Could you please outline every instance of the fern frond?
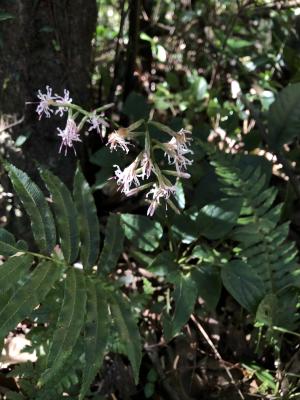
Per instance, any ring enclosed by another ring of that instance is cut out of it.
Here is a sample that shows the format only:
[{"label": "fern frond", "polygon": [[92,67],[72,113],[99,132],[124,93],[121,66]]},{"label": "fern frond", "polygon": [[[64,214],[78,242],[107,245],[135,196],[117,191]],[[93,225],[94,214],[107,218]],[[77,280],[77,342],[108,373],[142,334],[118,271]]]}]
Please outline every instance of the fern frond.
[{"label": "fern frond", "polygon": [[51,253],[56,243],[56,231],[53,216],[45,198],[42,192],[36,184],[31,180],[27,174],[8,163],[5,163],[5,167],[15,190],[24,206],[25,209],[31,221],[31,226],[34,238],[41,252],[47,254]]},{"label": "fern frond", "polygon": [[9,258],[9,259],[0,266],[0,293],[2,293],[17,285],[19,281],[27,275],[31,266],[34,258],[30,255],[26,255],[22,254],[22,255]]},{"label": "fern frond", "polygon": [[79,235],[76,209],[70,192],[61,180],[49,171],[40,168],[40,174],[46,184],[47,188],[52,196],[54,212],[59,236],[61,240],[61,247],[65,260],[69,263],[73,263],[76,259],[79,249]]},{"label": "fern frond", "polygon": [[98,257],[100,245],[99,225],[95,203],[92,194],[91,190],[80,169],[77,167],[74,180],[74,198],[78,213],[78,219],[80,230],[81,245],[80,258],[85,269],[91,268],[96,262]]},{"label": "fern frond", "polygon": [[11,256],[19,252],[26,251],[28,247],[27,246],[26,242],[25,242],[21,240],[17,242],[16,241],[14,235],[9,232],[3,228],[0,228],[0,254],[3,256],[8,257],[6,256]]}]

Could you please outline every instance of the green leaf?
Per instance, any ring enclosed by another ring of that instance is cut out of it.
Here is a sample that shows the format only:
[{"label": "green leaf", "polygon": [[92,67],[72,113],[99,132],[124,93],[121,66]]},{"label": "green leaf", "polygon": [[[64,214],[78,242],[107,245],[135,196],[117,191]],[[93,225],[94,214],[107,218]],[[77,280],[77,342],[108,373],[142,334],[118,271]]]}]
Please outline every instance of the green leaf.
[{"label": "green leaf", "polygon": [[34,237],[35,240],[41,252],[47,254],[51,253],[56,243],[56,233],[53,216],[45,198],[42,192],[36,184],[22,171],[10,164],[5,163],[5,167],[13,184],[15,190],[23,204],[26,211],[31,221],[31,225]]},{"label": "green leaf", "polygon": [[166,315],[163,321],[163,325],[164,335],[167,341],[171,340],[175,335],[177,335],[188,320],[194,309],[195,302],[197,298],[198,293],[198,289],[196,283],[190,274],[186,275],[181,274],[176,280],[175,285],[175,289],[173,293],[173,297],[175,305],[174,307],[174,311],[172,316]]},{"label": "green leaf", "polygon": [[163,232],[162,227],[159,222],[154,221],[149,218],[140,215],[126,214],[122,214],[121,219],[124,230],[125,235],[127,239],[131,241],[135,246],[143,250],[148,251],[153,251],[158,248],[160,239],[161,239]]},{"label": "green leaf", "polygon": [[132,120],[144,119],[148,119],[151,108],[150,104],[148,104],[147,99],[139,93],[132,91],[128,96],[125,101],[123,111],[124,115],[125,114]]},{"label": "green leaf", "polygon": [[61,274],[61,270],[57,265],[52,262],[47,261],[45,262],[41,262],[28,277],[27,281],[14,292],[8,300],[0,297],[0,337],[3,337],[21,321],[30,314],[34,307],[36,307],[45,297]]},{"label": "green leaf", "polygon": [[87,305],[85,329],[84,338],[85,336],[85,364],[83,372],[82,384],[79,399],[83,399],[103,361],[104,354],[108,339],[109,331],[109,320],[107,300],[103,288],[94,281],[88,278],[86,283],[87,287]]},{"label": "green leaf", "polygon": [[102,274],[111,272],[115,267],[122,251],[123,247],[124,233],[121,227],[121,220],[120,215],[116,214],[110,214],[107,222],[105,234],[105,239],[103,247],[98,264],[98,272]]},{"label": "green leaf", "polygon": [[137,323],[134,318],[133,313],[131,309],[130,304],[126,299],[117,293],[116,293],[111,300],[111,308],[112,316],[114,320],[120,339],[123,345],[132,367],[135,382],[138,383],[139,373],[140,366],[142,357],[141,348],[141,340]]},{"label": "green leaf", "polygon": [[290,141],[295,137],[299,137],[300,127],[300,83],[296,83],[288,86],[279,93],[275,101],[271,106],[268,113],[268,117],[269,139],[274,147],[278,147]]},{"label": "green leaf", "polygon": [[10,258],[0,266],[0,294],[8,290],[17,284],[23,277],[27,275],[33,261],[33,257],[29,255],[23,255],[12,257]]},{"label": "green leaf", "polygon": [[72,263],[75,261],[78,254],[79,246],[79,234],[77,222],[77,215],[75,206],[70,192],[61,180],[49,171],[40,168],[40,173],[52,197],[54,212],[57,224],[58,233],[61,239],[61,245],[63,254],[65,259],[68,263]]},{"label": "green leaf", "polygon": [[168,275],[178,271],[179,268],[178,263],[175,262],[175,255],[172,253],[168,251],[163,251],[158,254],[147,268],[147,270],[148,270],[157,276],[168,276]]},{"label": "green leaf", "polygon": [[100,245],[99,226],[97,212],[93,196],[92,195],[91,190],[80,169],[81,168],[77,168],[74,181],[74,198],[78,213],[78,221],[80,228],[81,247],[80,258],[84,268],[91,268],[96,262],[99,252]]},{"label": "green leaf", "polygon": [[9,19],[14,19],[15,17],[14,15],[4,12],[0,12],[0,22],[2,21],[11,20]]},{"label": "green leaf", "polygon": [[71,354],[75,346],[80,333],[83,327],[86,308],[86,297],[85,278],[83,272],[74,268],[70,268],[65,279],[64,294],[60,312],[52,341],[49,350],[47,362],[47,368],[40,378],[39,385],[41,386],[55,378],[60,373],[65,363]]},{"label": "green leaf", "polygon": [[202,266],[195,268],[192,272],[192,277],[195,282],[197,286],[198,294],[205,302],[207,306],[210,310],[215,310],[216,307],[220,298],[222,285],[221,286],[221,281],[219,272],[214,268],[208,265]]},{"label": "green leaf", "polygon": [[264,297],[265,289],[263,281],[249,265],[240,260],[234,260],[224,265],[221,271],[221,275],[223,283],[228,292],[233,296],[235,300],[245,308],[251,312],[255,312],[260,301]]},{"label": "green leaf", "polygon": [[224,237],[229,233],[236,223],[239,216],[242,204],[242,200],[238,198],[232,198],[228,199],[223,199],[207,205],[201,209],[197,218],[197,223],[200,227],[200,233],[207,238],[211,240],[220,239]]},{"label": "green leaf", "polygon": [[11,256],[19,252],[21,252],[27,249],[27,246],[25,242],[21,241],[16,242],[15,239],[14,235],[2,228],[0,228],[0,254],[3,256],[8,257],[6,256]]}]

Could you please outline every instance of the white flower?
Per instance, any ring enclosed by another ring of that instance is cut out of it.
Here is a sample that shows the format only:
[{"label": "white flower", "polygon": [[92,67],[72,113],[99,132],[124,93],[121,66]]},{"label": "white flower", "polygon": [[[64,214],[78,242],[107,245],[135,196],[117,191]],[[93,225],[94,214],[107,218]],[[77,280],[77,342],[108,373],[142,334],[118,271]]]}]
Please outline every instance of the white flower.
[{"label": "white flower", "polygon": [[122,129],[118,129],[118,131],[115,131],[108,136],[108,143],[105,145],[109,145],[111,151],[115,150],[118,146],[119,147],[124,151],[127,153],[129,152],[128,144],[129,145],[131,144],[129,142],[125,140],[126,132],[122,132],[127,130],[124,128],[120,128]]},{"label": "white flower", "polygon": [[90,118],[88,118],[87,122],[91,125],[88,131],[94,130],[95,129],[99,135],[100,133],[101,135],[100,129],[101,125],[107,127],[110,125],[105,121],[105,119],[101,117],[96,115],[96,113],[93,113]]},{"label": "white flower", "polygon": [[65,146],[65,156],[67,153],[68,147],[73,147],[74,153],[76,154],[75,148],[74,147],[73,142],[81,142],[81,140],[79,136],[76,124],[74,120],[70,118],[67,121],[67,122],[66,126],[64,130],[59,129],[61,128],[56,128],[61,132],[57,135],[62,138],[61,145],[59,150],[59,154],[61,151],[63,146]]},{"label": "white flower", "polygon": [[141,161],[141,165],[142,171],[140,175],[143,180],[144,180],[146,176],[148,180],[151,174],[153,170],[154,172],[154,166],[152,162],[151,158],[148,152],[146,151],[144,151],[142,155]]},{"label": "white flower", "polygon": [[148,207],[147,214],[149,216],[153,216],[156,210],[160,203],[160,198],[168,199],[171,195],[176,193],[176,186],[167,184],[161,180],[159,180],[159,184],[155,183],[152,188],[146,195],[147,199],[150,195],[152,195],[152,199],[150,202],[149,209]]},{"label": "white flower", "polygon": [[186,170],[188,165],[191,165],[194,161],[189,159],[184,155],[189,153],[193,154],[192,150],[188,149],[186,145],[182,144],[178,144],[177,140],[174,136],[168,143],[164,143],[162,144],[165,151],[165,155],[167,155],[169,164],[175,164],[176,170],[179,173],[181,173],[183,169]]},{"label": "white flower", "polygon": [[[56,94],[54,95],[56,96],[55,99],[58,104],[62,103],[65,104],[71,104],[72,102],[72,98],[70,98],[70,96],[69,91],[65,89],[64,92],[64,97],[60,96]],[[60,117],[62,117],[64,112],[68,111],[68,108],[66,107],[58,107],[58,108],[55,113],[60,115]]]},{"label": "white flower", "polygon": [[137,169],[139,161],[137,158],[136,160],[127,167],[122,171],[118,165],[113,166],[117,168],[115,172],[115,176],[117,177],[117,182],[118,186],[122,187],[121,191],[127,195],[130,191],[131,185],[134,184],[135,186],[139,186],[140,184],[137,173]]},{"label": "white flower", "polygon": [[47,93],[45,94],[42,93],[40,89],[38,92],[38,94],[37,96],[40,100],[39,104],[36,109],[36,111],[38,114],[39,115],[39,119],[41,119],[42,115],[45,114],[46,118],[50,118],[53,111],[49,106],[49,102],[55,100],[55,96],[52,96],[52,89],[50,86],[46,86]]}]

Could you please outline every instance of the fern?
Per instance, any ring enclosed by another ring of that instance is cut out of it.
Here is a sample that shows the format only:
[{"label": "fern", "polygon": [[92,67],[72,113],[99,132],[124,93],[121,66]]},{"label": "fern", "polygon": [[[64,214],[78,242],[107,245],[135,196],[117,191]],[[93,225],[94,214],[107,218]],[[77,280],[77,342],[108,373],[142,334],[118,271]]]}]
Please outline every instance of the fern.
[{"label": "fern", "polygon": [[[238,246],[234,250],[234,258],[243,261],[261,281],[262,285],[256,284],[256,295],[253,303],[254,309],[258,309],[257,318],[270,326],[281,326],[287,329],[294,329],[298,322],[297,308],[298,296],[298,289],[300,285],[300,271],[297,261],[297,251],[294,243],[288,240],[289,223],[280,223],[282,204],[274,205],[277,193],[276,189],[267,187],[266,177],[262,172],[260,167],[242,167],[239,157],[233,157],[225,154],[215,153],[210,157],[222,184],[224,193],[231,198],[243,198],[243,205],[237,225],[232,231],[231,238],[238,242]],[[236,295],[235,291],[238,285],[230,290],[232,294]],[[263,311],[268,309],[268,315],[263,316]],[[289,310],[288,316],[283,310]],[[279,305],[274,308],[275,303]],[[240,268],[244,268],[241,263]]]},{"label": "fern", "polygon": [[[0,255],[8,257],[1,267],[0,286],[0,337],[4,338],[19,322],[32,316],[39,321],[47,322],[49,329],[40,331],[40,340],[35,340],[36,347],[42,347],[46,354],[40,355],[34,372],[28,365],[21,386],[25,398],[61,398],[66,387],[70,387],[74,383],[79,386],[79,398],[83,399],[103,361],[111,327],[116,327],[119,335],[124,342],[125,352],[131,362],[135,378],[137,380],[141,358],[141,339],[129,302],[120,295],[115,295],[114,285],[107,276],[115,267],[123,247],[124,236],[119,215],[111,215],[108,219],[105,238],[98,265],[98,272],[95,268],[100,250],[100,230],[94,201],[91,190],[79,168],[76,172],[74,183],[74,196],[60,180],[49,171],[40,168],[40,174],[52,199],[50,207],[41,189],[26,174],[6,162],[5,167],[30,219],[34,238],[41,253],[34,253],[29,251],[25,242],[15,240],[14,236],[4,229],[0,229]],[[72,264],[77,261],[78,253],[83,269],[75,268]],[[58,243],[61,247],[61,253],[55,250]],[[108,317],[110,308],[113,318]]]}]

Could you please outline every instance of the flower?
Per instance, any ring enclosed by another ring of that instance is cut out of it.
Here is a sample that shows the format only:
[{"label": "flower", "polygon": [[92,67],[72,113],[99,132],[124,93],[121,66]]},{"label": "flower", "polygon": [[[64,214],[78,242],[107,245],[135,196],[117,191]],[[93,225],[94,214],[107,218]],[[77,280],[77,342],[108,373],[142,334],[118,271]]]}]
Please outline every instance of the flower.
[{"label": "flower", "polygon": [[153,170],[154,172],[154,166],[151,159],[150,154],[146,151],[145,151],[142,153],[141,164],[142,171],[140,175],[143,180],[144,180],[146,176],[148,180],[151,174]]},{"label": "flower", "polygon": [[55,96],[52,96],[52,89],[50,86],[46,86],[46,90],[47,90],[46,94],[43,94],[40,89],[37,96],[40,100],[40,101],[36,109],[36,111],[39,115],[39,119],[41,119],[42,115],[45,114],[46,118],[50,118],[53,111],[49,106],[51,101],[55,100]]},{"label": "flower", "polygon": [[117,179],[117,185],[123,187],[121,191],[127,195],[129,192],[132,184],[135,184],[135,186],[139,186],[140,184],[137,173],[137,168],[139,163],[139,159],[138,158],[122,171],[118,165],[113,166],[117,168],[115,172],[115,175]]},{"label": "flower", "polygon": [[169,164],[175,164],[176,170],[178,174],[182,172],[183,169],[186,170],[188,165],[191,165],[194,161],[189,159],[184,155],[189,153],[193,154],[192,150],[188,149],[186,145],[184,144],[178,144],[177,140],[174,136],[168,143],[164,143],[162,144],[163,148],[165,151],[165,155],[167,155]]},{"label": "flower", "polygon": [[63,146],[65,146],[65,156],[67,153],[68,147],[73,147],[73,149],[76,156],[76,152],[74,147],[73,142],[81,142],[81,140],[79,136],[77,127],[75,122],[73,119],[69,118],[67,122],[66,126],[64,130],[62,130],[59,128],[57,128],[60,133],[57,135],[62,138],[61,145],[59,150],[59,154],[61,151]]},{"label": "flower", "polygon": [[94,129],[98,132],[97,133],[101,134],[100,130],[100,126],[102,125],[106,127],[110,126],[109,125],[105,120],[105,119],[99,116],[97,116],[95,112],[88,118],[87,122],[91,125],[88,131],[90,131]]},{"label": "flower", "polygon": [[[56,96],[55,99],[58,104],[62,103],[65,104],[71,104],[72,102],[72,98],[70,98],[70,95],[68,90],[64,89],[64,97],[60,96],[56,94],[54,95]],[[60,117],[62,117],[64,112],[68,111],[68,108],[66,107],[58,107],[58,108],[55,113],[60,115]]]},{"label": "flower", "polygon": [[150,202],[149,209],[148,207],[147,214],[149,216],[153,216],[156,210],[160,203],[160,198],[168,199],[171,195],[176,193],[176,186],[172,185],[169,185],[169,182],[164,182],[164,180],[160,178],[158,182],[153,185],[153,187],[146,195],[147,199],[150,195],[152,195],[152,199]]},{"label": "flower", "polygon": [[112,151],[119,147],[124,151],[127,153],[129,152],[128,144],[129,146],[130,144],[125,138],[127,135],[127,129],[125,128],[121,128],[116,131],[116,130],[108,136],[108,142],[109,143],[105,144],[110,146],[110,150]]}]

